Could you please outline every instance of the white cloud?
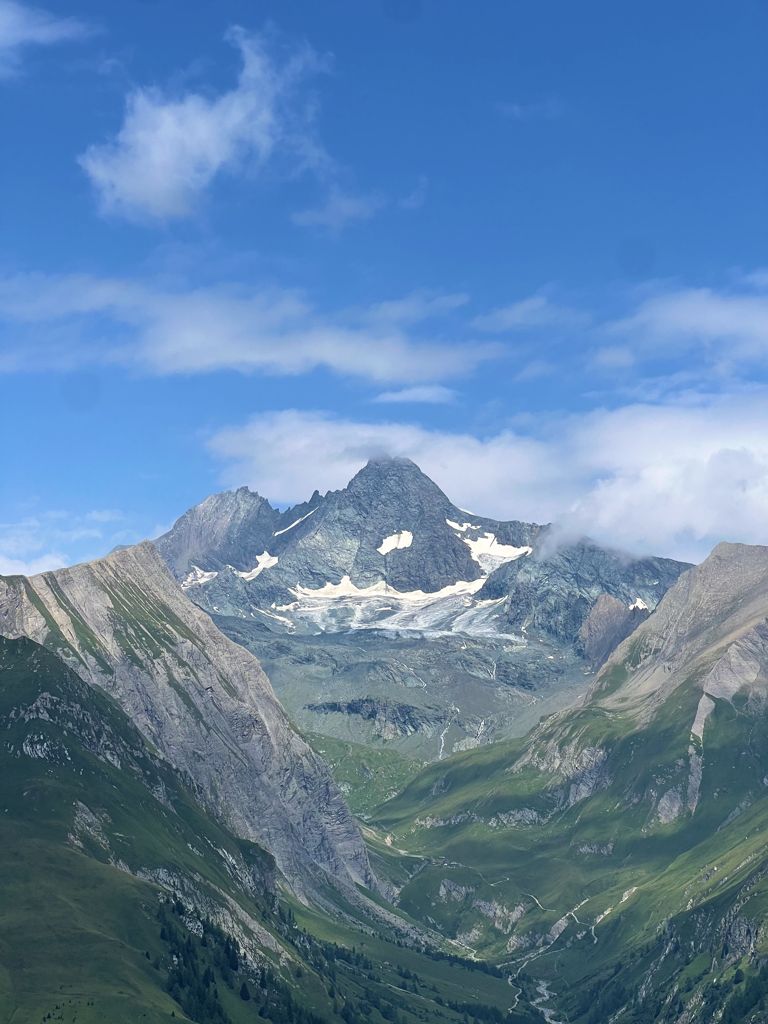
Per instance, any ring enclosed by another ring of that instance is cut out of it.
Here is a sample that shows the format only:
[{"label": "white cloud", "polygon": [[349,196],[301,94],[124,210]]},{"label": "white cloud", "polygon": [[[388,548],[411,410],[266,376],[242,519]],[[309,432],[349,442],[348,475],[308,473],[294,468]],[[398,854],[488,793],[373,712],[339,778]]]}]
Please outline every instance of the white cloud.
[{"label": "white cloud", "polygon": [[118,509],[104,508],[106,509],[96,509],[87,513],[85,517],[87,521],[104,524],[120,522],[126,518],[125,513]]},{"label": "white cloud", "polygon": [[636,355],[632,348],[625,346],[604,346],[594,351],[591,362],[597,369],[612,370],[625,370],[634,366],[636,362]]},{"label": "white cloud", "polygon": [[287,411],[259,415],[244,425],[221,431],[209,440],[212,453],[226,464],[225,479],[230,484],[248,483],[276,501],[302,501],[314,489],[341,488],[370,456],[385,453],[413,458],[459,505],[490,516],[557,522],[568,535],[585,533],[626,550],[699,559],[720,539],[768,544],[768,394],[756,391],[750,395],[703,398],[689,403],[643,404],[549,419],[536,434],[509,430],[482,437],[400,423],[374,423],[335,418],[322,413]]},{"label": "white cloud", "polygon": [[[606,329],[612,333],[630,336],[643,348],[656,352],[663,349],[668,352],[671,346],[679,352],[694,348],[731,360],[764,361],[768,358],[768,294],[738,291],[719,291],[709,288],[684,288],[663,291],[642,301],[631,315],[608,325]],[[750,280],[755,288],[768,287],[768,279],[765,283],[758,271]]]},{"label": "white cloud", "polygon": [[379,403],[416,403],[439,404],[452,402],[456,397],[456,391],[441,385],[421,385],[383,392],[373,400]]},{"label": "white cloud", "polygon": [[378,192],[363,194],[356,194],[345,191],[336,184],[331,186],[324,200],[319,206],[297,211],[292,216],[292,220],[297,226],[324,229],[336,235],[351,223],[368,221],[387,208],[397,207],[402,210],[412,211],[420,209],[426,200],[427,186],[427,179],[421,175],[415,189],[396,201]]},{"label": "white cloud", "polygon": [[130,364],[156,374],[203,373],[224,369],[287,375],[304,373],[321,368],[382,383],[428,383],[466,373],[498,353],[496,345],[450,344],[411,337],[397,321],[416,317],[413,297],[406,299],[404,308],[386,313],[376,306],[369,317],[363,310],[340,316],[321,315],[297,292],[275,289],[256,292],[242,288],[201,288],[184,291],[163,291],[132,280],[89,277],[18,276],[0,281],[0,321],[4,316],[16,335],[26,326],[24,340],[8,346],[0,358],[0,368],[10,372],[30,365],[64,367],[90,361]]},{"label": "white cloud", "polygon": [[758,268],[753,271],[744,275],[743,279],[746,284],[758,290],[768,290],[768,268]]},{"label": "white cloud", "polygon": [[226,37],[240,52],[242,68],[235,88],[213,97],[193,92],[173,97],[156,88],[140,88],[128,95],[123,124],[114,140],[89,147],[79,160],[97,190],[103,211],[132,218],[171,219],[191,214],[201,194],[222,171],[258,171],[271,161],[286,160],[291,173],[323,165],[327,158],[313,136],[307,106],[299,102],[298,90],[307,77],[325,68],[325,62],[306,44],[280,63],[270,52],[267,38],[234,27]]},{"label": "white cloud", "polygon": [[357,195],[346,193],[337,187],[333,187],[321,206],[296,212],[291,217],[295,224],[302,227],[313,227],[326,229],[333,233],[339,232],[350,223],[371,220],[387,203],[381,195]]},{"label": "white cloud", "polygon": [[[624,396],[659,397],[689,390],[722,390],[728,381],[752,378],[754,367],[768,364],[768,294],[758,290],[759,274],[749,290],[743,290],[668,289],[636,299],[627,316],[609,321],[559,303],[541,293],[471,318],[463,309],[470,302],[466,293],[417,290],[398,298],[327,312],[318,310],[302,292],[285,288],[250,288],[240,285],[171,288],[139,279],[80,276],[17,275],[0,279],[0,372],[14,372],[32,366],[58,369],[97,363],[127,364],[155,374],[206,373],[228,368],[243,373],[302,374],[319,368],[377,382],[394,391],[393,385],[430,386],[469,372],[491,359],[507,357],[507,369],[520,384],[538,377],[567,374],[575,389],[601,386],[596,371],[622,383]],[[522,335],[519,344],[478,341],[477,333]]]},{"label": "white cloud", "polygon": [[555,364],[549,361],[540,359],[533,359],[527,363],[516,373],[515,378],[516,382],[524,383],[541,380],[541,379],[554,376],[559,368]]},{"label": "white cloud", "polygon": [[46,46],[81,38],[88,34],[88,29],[84,24],[72,18],[61,18],[45,10],[15,2],[15,0],[0,0],[0,77],[7,77],[18,72],[23,51],[29,46]]},{"label": "white cloud", "polygon": [[322,490],[343,487],[369,457],[385,454],[411,457],[461,504],[473,501],[474,506],[491,510],[504,504],[508,496],[498,473],[509,458],[508,472],[519,479],[532,478],[538,465],[540,474],[548,453],[539,442],[506,434],[485,441],[467,434],[450,434],[401,423],[375,423],[337,419],[323,413],[289,410],[256,416],[243,426],[221,431],[209,440],[212,452],[227,463],[226,481],[258,484],[260,492],[282,502],[301,501],[316,487]]},{"label": "white cloud", "polygon": [[585,312],[557,305],[544,294],[536,294],[514,303],[491,311],[475,318],[474,326],[481,330],[497,333],[535,328],[558,327],[583,327],[590,323],[591,317]]},{"label": "white cloud", "polygon": [[0,576],[6,576],[19,575],[30,576],[56,569],[68,564],[67,556],[61,552],[50,551],[30,560],[10,558],[0,552]]}]

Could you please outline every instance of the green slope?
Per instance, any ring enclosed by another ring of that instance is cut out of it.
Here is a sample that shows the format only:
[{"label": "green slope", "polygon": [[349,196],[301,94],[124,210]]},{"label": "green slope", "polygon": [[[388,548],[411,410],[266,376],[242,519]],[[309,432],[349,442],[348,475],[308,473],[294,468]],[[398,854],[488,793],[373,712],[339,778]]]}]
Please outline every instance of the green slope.
[{"label": "green slope", "polygon": [[350,808],[355,814],[364,819],[380,804],[397,793],[418,773],[423,764],[406,758],[394,750],[378,749],[316,733],[306,733],[305,738],[312,748],[324,758],[331,768],[335,780],[344,794]]},{"label": "green slope", "polygon": [[50,652],[27,640],[0,640],[0,1023],[27,1024],[53,1020],[90,1024],[194,1020],[199,1024],[256,1021],[393,1021],[397,1024],[461,1024],[466,1019],[524,1022],[532,1017],[508,1012],[512,992],[504,976],[440,952],[408,948],[398,929],[370,928],[355,907],[335,907],[332,915],[304,907],[280,887],[271,858],[253,844],[241,842],[202,813],[191,792],[145,741],[109,697],[88,686]]},{"label": "green slope", "polygon": [[[399,897],[402,909],[508,969],[530,999],[532,979],[545,982],[553,998],[541,1002],[559,1019],[588,1024],[663,1021],[767,1020],[768,906],[768,722],[764,699],[753,690],[737,693],[730,700],[714,698],[702,740],[691,731],[702,694],[703,654],[699,649],[688,673],[683,666],[661,702],[653,698],[652,712],[609,699],[633,681],[639,661],[630,643],[601,679],[594,697],[583,707],[548,720],[526,740],[469,752],[430,767],[374,815],[377,847],[408,853],[410,868]],[[727,646],[706,651],[706,669],[717,664]],[[693,800],[698,766],[702,776]]]}]

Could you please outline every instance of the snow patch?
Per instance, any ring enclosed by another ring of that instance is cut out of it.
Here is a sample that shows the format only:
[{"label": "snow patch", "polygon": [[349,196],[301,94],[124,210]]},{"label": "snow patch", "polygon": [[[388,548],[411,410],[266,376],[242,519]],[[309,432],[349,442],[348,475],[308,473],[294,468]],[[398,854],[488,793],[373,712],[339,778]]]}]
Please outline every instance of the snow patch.
[{"label": "snow patch", "polygon": [[380,554],[385,555],[394,550],[404,549],[410,547],[413,541],[413,535],[410,531],[404,530],[397,533],[393,534],[383,539],[377,550]]},{"label": "snow patch", "polygon": [[465,537],[461,539],[470,548],[471,556],[486,572],[491,572],[506,562],[514,560],[532,553],[532,548],[528,546],[517,547],[510,545],[501,544],[493,533],[487,532],[475,540]]},{"label": "snow patch", "polygon": [[460,524],[451,520],[446,518],[445,523],[457,532],[463,533],[470,529],[479,530],[479,526],[467,522]]},{"label": "snow patch", "polygon": [[273,537],[279,536],[288,532],[308,518],[317,511],[316,507],[309,512],[295,521],[285,528],[274,532]]},{"label": "snow patch", "polygon": [[262,571],[273,567],[278,564],[278,557],[270,555],[268,551],[264,551],[262,554],[257,556],[257,564],[253,569],[243,572],[235,570],[236,574],[246,581],[250,581],[256,578]]},{"label": "snow patch", "polygon": [[628,606],[630,610],[649,610],[648,606],[641,598],[637,597],[633,603]]},{"label": "snow patch", "polygon": [[198,586],[206,584],[214,579],[218,576],[218,572],[214,571],[205,571],[197,566],[193,565],[189,573],[181,583],[181,589],[184,590],[194,586]]},{"label": "snow patch", "polygon": [[325,599],[350,598],[380,598],[384,596],[402,601],[425,602],[432,602],[448,596],[469,595],[477,593],[485,582],[484,578],[471,581],[459,581],[432,593],[419,590],[404,592],[398,591],[384,581],[380,581],[366,588],[360,588],[352,582],[349,576],[345,574],[339,583],[325,583],[322,587],[314,589],[299,585],[296,589],[297,596]]}]

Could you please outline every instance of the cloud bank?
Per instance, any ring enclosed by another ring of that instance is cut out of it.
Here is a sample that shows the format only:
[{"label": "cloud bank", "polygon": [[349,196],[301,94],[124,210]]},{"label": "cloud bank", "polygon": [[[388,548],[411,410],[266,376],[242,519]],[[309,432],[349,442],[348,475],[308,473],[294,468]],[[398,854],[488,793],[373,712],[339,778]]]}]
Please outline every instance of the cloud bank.
[{"label": "cloud bank", "polygon": [[210,450],[225,466],[223,478],[228,485],[247,483],[274,500],[288,503],[306,499],[314,488],[340,488],[372,456],[386,454],[411,457],[460,506],[491,516],[557,523],[566,535],[586,534],[628,551],[664,554],[698,561],[722,538],[754,543],[768,543],[768,394],[763,390],[750,395],[710,397],[686,404],[634,404],[621,408],[548,419],[535,434],[507,429],[482,438],[460,431],[432,430],[413,424],[342,419],[320,412],[283,411],[256,416],[247,423],[217,432],[209,441]]},{"label": "cloud bank", "polygon": [[132,541],[137,538],[124,530],[126,516],[118,509],[95,509],[82,514],[73,514],[62,510],[42,512],[9,522],[0,522],[0,575],[30,575],[55,569],[71,563],[73,550],[85,558],[96,557],[118,543]]}]

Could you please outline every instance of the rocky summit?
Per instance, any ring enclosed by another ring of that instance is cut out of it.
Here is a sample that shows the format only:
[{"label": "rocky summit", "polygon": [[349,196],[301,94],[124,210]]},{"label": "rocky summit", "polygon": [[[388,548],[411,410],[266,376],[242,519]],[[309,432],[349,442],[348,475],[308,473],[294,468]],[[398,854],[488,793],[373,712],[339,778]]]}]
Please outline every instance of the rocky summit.
[{"label": "rocky summit", "polygon": [[314,495],[305,503],[280,512],[259,495],[244,488],[211,497],[183,515],[155,545],[189,597],[212,616],[221,630],[258,656],[294,721],[303,729],[339,741],[389,747],[406,757],[423,761],[523,732],[544,713],[572,702],[616,645],[646,617],[687,565],[665,558],[634,558],[583,539],[564,541],[550,526],[488,518],[458,508],[410,459],[379,457],[367,463],[343,490]]}]

